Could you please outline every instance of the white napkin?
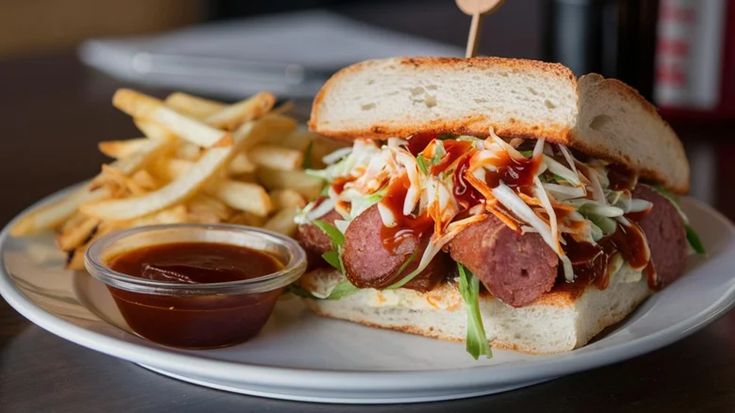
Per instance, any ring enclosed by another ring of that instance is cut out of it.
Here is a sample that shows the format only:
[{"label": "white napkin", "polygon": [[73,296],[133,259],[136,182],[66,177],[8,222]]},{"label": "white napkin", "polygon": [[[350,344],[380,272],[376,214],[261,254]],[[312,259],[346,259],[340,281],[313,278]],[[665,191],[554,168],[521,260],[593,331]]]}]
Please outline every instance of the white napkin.
[{"label": "white napkin", "polygon": [[84,63],[123,80],[237,98],[261,90],[269,90],[280,96],[299,97],[310,97],[316,92],[328,75],[342,67],[360,60],[393,56],[432,55],[437,56],[460,56],[462,52],[460,48],[371,26],[326,11],[316,10],[264,16],[191,27],[159,35],[114,39],[93,39],[82,44],[79,51],[80,57]]}]

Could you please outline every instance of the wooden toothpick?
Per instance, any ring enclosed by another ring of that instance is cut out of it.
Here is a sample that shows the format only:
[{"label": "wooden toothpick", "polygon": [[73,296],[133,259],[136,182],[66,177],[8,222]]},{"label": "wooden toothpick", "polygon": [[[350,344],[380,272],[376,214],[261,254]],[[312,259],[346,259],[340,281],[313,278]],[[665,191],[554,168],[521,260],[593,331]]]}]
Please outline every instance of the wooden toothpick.
[{"label": "wooden toothpick", "polygon": [[465,56],[468,58],[476,55],[479,44],[479,39],[478,34],[480,31],[482,23],[482,18],[496,9],[502,4],[504,0],[456,0],[456,3],[460,10],[466,14],[472,16],[472,19],[467,44]]}]

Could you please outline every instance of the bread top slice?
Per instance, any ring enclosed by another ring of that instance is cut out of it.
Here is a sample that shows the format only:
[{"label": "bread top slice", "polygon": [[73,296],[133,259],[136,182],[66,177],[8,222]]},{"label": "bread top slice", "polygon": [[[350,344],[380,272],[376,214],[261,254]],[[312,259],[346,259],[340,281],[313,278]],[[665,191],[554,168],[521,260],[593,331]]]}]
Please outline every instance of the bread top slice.
[{"label": "bread top slice", "polygon": [[542,138],[574,148],[588,155],[620,164],[638,173],[642,179],[657,183],[676,193],[686,193],[689,188],[689,166],[681,143],[671,128],[660,117],[654,107],[630,87],[619,81],[592,74],[577,79],[569,69],[561,65],[531,60],[484,57],[468,58],[398,57],[363,62],[344,68],[327,81],[315,98],[309,123],[311,130],[324,135],[341,139],[405,137],[418,133],[446,133],[486,136],[491,127],[501,137]]}]

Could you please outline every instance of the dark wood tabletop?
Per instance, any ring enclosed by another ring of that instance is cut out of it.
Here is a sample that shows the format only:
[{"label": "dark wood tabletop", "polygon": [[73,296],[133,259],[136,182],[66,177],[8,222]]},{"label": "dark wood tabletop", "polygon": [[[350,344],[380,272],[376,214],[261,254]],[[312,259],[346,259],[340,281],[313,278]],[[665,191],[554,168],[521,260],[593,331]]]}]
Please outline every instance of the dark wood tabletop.
[{"label": "dark wood tabletop", "polygon": [[[227,393],[185,383],[161,376],[127,362],[79,346],[57,337],[32,324],[0,299],[0,412],[164,411],[261,412],[301,411],[306,412],[352,412],[361,410],[419,412],[479,410],[486,411],[619,411],[734,411],[735,404],[735,312],[731,312],[700,331],[670,346],[620,363],[564,377],[550,382],[496,395],[457,401],[399,406],[350,406],[296,403]],[[40,58],[0,62],[0,223],[5,223],[31,203],[51,193],[95,174],[104,160],[95,145],[99,140],[134,136],[136,132],[128,117],[111,107],[110,96],[121,83],[81,66],[72,54]],[[735,170],[731,161],[735,143],[728,127],[714,128],[698,136],[700,128],[682,125],[683,137],[690,152],[693,169],[694,195],[713,204],[732,218],[735,214],[731,191]],[[162,91],[146,90],[156,95]]]}]

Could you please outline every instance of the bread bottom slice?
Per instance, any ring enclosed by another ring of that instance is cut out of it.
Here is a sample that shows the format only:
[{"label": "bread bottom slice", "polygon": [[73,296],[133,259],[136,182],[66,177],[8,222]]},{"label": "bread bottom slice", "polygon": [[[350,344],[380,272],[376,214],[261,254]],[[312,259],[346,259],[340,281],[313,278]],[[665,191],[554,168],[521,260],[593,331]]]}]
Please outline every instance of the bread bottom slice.
[{"label": "bread bottom slice", "polygon": [[[573,350],[586,344],[604,329],[622,320],[636,308],[651,292],[644,277],[636,281],[626,281],[621,277],[614,277],[607,289],[601,290],[593,286],[587,286],[581,294],[561,289],[546,294],[530,305],[518,308],[507,305],[487,294],[480,297],[480,309],[487,334],[493,347],[538,354],[555,353]],[[308,307],[318,315],[350,321],[373,327],[389,329],[446,340],[464,341],[466,332],[466,310],[455,282],[447,282],[429,292],[423,293],[407,289],[383,290],[365,289],[336,300],[321,300],[305,299]]]}]

